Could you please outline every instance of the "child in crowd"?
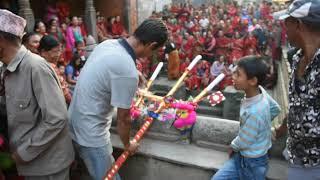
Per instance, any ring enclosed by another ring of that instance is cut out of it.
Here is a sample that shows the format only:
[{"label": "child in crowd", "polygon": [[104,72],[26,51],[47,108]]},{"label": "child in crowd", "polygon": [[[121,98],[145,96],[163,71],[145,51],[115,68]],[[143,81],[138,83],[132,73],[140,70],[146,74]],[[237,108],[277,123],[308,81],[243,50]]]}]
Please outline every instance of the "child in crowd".
[{"label": "child in crowd", "polygon": [[81,56],[77,53],[75,53],[70,63],[66,66],[65,70],[66,78],[70,88],[71,92],[73,92],[74,86],[75,86],[80,73],[81,67]]},{"label": "child in crowd", "polygon": [[243,179],[247,180],[251,179],[260,180],[265,180],[268,167],[268,150],[272,147],[271,136],[272,136],[271,127],[272,120],[280,113],[280,108],[276,101],[272,99],[264,89],[260,85],[265,79],[266,75],[268,72],[268,67],[260,57],[254,56],[248,56],[241,59],[238,63],[237,68],[233,75],[234,85],[237,90],[243,90],[246,96],[241,104],[240,111],[240,128],[238,136],[232,141],[228,151],[230,158],[224,165],[212,178],[212,180],[239,179]]},{"label": "child in crowd", "polygon": [[226,76],[219,84],[217,87],[217,89],[222,90],[227,86],[232,84],[231,75],[231,71],[230,71],[228,63],[226,61],[225,56],[221,55],[218,60],[213,63],[210,69],[210,74],[209,78],[210,82],[212,81],[218,76],[222,73],[224,73]]}]

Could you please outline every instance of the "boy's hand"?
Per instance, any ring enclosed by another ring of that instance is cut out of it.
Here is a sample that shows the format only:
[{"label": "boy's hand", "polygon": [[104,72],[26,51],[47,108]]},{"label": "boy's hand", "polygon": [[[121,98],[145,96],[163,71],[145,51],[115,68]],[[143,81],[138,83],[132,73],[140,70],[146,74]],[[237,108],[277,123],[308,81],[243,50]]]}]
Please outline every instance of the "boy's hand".
[{"label": "boy's hand", "polygon": [[232,147],[229,146],[227,151],[230,159],[232,157],[234,153],[234,149],[233,151]]},{"label": "boy's hand", "polygon": [[283,121],[280,127],[279,127],[275,130],[276,132],[276,139],[277,139],[287,134],[288,129],[287,126],[287,116],[286,116]]}]

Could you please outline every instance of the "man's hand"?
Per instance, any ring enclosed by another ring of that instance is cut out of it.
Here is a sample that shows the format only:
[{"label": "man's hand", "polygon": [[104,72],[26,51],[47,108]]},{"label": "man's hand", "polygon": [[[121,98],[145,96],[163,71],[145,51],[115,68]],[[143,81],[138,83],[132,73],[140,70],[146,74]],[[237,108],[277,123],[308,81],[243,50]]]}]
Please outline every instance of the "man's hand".
[{"label": "man's hand", "polygon": [[138,86],[141,88],[145,88],[147,83],[147,81],[143,74],[144,73],[142,73],[139,71],[138,70],[139,82]]},{"label": "man's hand", "polygon": [[17,152],[14,152],[11,156],[11,157],[14,161],[16,164],[26,164],[27,162],[23,160]]},{"label": "man's hand", "polygon": [[231,158],[235,152],[234,151],[232,148],[232,147],[229,146],[227,152],[228,152],[229,158]]},{"label": "man's hand", "polygon": [[130,141],[130,144],[126,145],[125,150],[127,150],[128,151],[130,155],[134,155],[135,154],[137,150],[140,145],[140,144],[135,141]]}]

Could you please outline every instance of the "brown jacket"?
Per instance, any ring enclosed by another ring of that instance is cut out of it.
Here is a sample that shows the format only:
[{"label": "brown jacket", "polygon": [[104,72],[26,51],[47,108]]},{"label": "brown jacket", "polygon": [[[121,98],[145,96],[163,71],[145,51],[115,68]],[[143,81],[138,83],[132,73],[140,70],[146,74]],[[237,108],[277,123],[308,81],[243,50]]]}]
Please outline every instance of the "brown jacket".
[{"label": "brown jacket", "polygon": [[29,176],[40,176],[53,174],[62,170],[69,166],[72,162],[74,158],[74,153],[71,138],[69,137],[67,125],[67,110],[64,98],[57,78],[54,72],[50,66],[44,59],[37,55],[32,53],[22,46],[13,61],[7,66],[3,66],[0,71],[2,72],[6,69],[11,71],[5,79],[5,97],[1,97],[5,100],[6,109],[8,120],[8,126],[10,149],[12,153],[16,151],[27,164],[18,164],[17,168],[20,175]]}]

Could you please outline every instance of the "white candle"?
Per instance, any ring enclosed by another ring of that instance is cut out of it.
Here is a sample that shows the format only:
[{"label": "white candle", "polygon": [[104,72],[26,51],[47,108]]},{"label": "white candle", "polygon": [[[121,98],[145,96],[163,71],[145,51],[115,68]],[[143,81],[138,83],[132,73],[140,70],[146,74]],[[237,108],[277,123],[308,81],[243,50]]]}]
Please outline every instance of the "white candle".
[{"label": "white candle", "polygon": [[219,83],[224,79],[225,75],[226,74],[222,73],[218,76],[208,85],[207,90],[210,91],[211,90]]},{"label": "white candle", "polygon": [[191,69],[192,71],[192,69],[198,62],[198,61],[202,59],[202,56],[201,55],[197,55],[194,59],[190,64],[187,69],[190,71]]},{"label": "white candle", "polygon": [[150,79],[152,81],[156,80],[155,79],[158,75],[163,66],[163,62],[160,62],[157,67],[152,76]]}]

